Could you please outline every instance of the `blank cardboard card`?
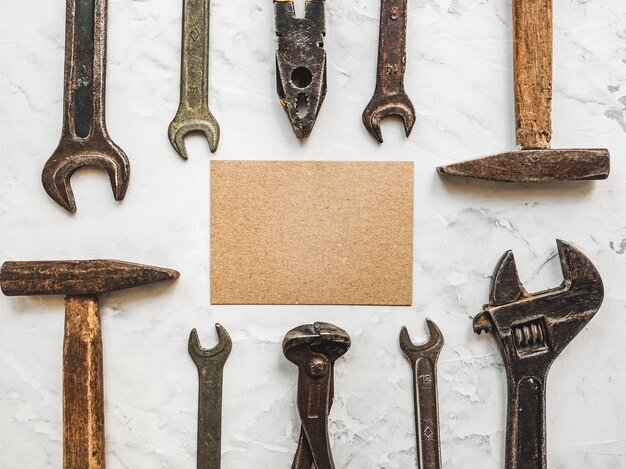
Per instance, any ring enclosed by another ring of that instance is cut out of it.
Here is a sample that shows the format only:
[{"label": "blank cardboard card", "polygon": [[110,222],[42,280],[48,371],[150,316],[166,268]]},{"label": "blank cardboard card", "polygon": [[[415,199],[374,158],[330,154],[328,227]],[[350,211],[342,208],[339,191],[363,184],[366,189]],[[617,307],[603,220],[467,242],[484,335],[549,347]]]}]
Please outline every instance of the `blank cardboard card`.
[{"label": "blank cardboard card", "polygon": [[231,161],[211,161],[211,304],[327,304],[410,305],[412,301],[413,203],[413,162]]}]

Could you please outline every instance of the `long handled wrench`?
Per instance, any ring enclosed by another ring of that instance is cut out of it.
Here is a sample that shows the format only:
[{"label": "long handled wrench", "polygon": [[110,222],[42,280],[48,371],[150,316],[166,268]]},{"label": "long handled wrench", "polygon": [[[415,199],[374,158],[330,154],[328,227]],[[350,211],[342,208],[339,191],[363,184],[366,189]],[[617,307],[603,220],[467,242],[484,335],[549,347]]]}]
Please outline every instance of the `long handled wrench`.
[{"label": "long handled wrench", "polygon": [[216,329],[219,341],[215,347],[209,349],[201,348],[196,329],[192,330],[189,338],[188,351],[198,369],[199,379],[199,405],[198,430],[197,469],[219,469],[221,462],[221,433],[222,411],[222,388],[223,368],[232,348],[231,338],[222,325],[216,324]]},{"label": "long handled wrench", "polygon": [[208,98],[209,76],[209,36],[210,14],[210,0],[183,0],[183,26],[180,103],[177,113],[168,130],[169,140],[176,151],[184,158],[188,157],[184,141],[185,136],[191,132],[200,132],[204,133],[208,141],[211,152],[215,152],[219,143],[220,133],[220,127],[209,109]]},{"label": "long handled wrench", "polygon": [[62,134],[58,146],[43,168],[42,182],[46,191],[53,200],[69,211],[76,212],[76,206],[70,180],[72,174],[82,167],[91,166],[102,168],[108,172],[115,200],[119,201],[124,198],[128,185],[130,173],[130,166],[127,156],[110,138],[107,131],[105,121],[106,22],[107,0],[67,0],[66,29],[65,79],[64,90],[64,113]]},{"label": "long handled wrench", "polygon": [[363,123],[373,137],[382,143],[383,140],[379,122],[385,117],[392,115],[398,115],[403,119],[406,136],[409,136],[416,120],[414,107],[404,89],[404,80],[406,63],[407,0],[381,0],[379,43],[376,87],[374,94],[362,115]]},{"label": "long handled wrench", "polygon": [[400,335],[400,347],[411,364],[413,371],[413,380],[415,404],[415,415],[418,459],[419,469],[441,469],[439,424],[437,394],[436,364],[444,342],[441,332],[433,321],[426,319],[430,335],[429,339],[425,344],[415,345],[411,340],[406,327],[402,328]]}]

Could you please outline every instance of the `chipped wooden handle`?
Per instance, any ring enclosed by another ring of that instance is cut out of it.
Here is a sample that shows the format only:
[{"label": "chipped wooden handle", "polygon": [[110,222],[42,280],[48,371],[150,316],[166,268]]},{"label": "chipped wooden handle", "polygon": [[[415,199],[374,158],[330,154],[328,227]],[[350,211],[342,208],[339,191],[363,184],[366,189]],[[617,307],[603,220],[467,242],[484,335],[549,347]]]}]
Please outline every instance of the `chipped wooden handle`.
[{"label": "chipped wooden handle", "polygon": [[551,118],[552,83],[552,0],[513,0],[514,67],[514,77],[516,120],[516,143],[524,149],[549,149],[552,131]]},{"label": "chipped wooden handle", "polygon": [[103,386],[103,366],[100,316],[97,295],[71,295],[66,297],[63,379],[64,447],[64,469],[105,469],[105,463]]}]

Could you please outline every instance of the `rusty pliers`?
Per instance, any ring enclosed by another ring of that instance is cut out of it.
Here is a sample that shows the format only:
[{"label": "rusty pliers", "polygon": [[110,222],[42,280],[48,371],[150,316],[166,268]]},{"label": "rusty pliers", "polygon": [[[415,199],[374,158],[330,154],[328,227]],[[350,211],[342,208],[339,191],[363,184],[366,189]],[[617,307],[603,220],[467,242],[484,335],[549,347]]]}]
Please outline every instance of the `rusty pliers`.
[{"label": "rusty pliers", "polygon": [[299,326],[288,332],[283,340],[283,353],[288,360],[297,365],[299,370],[297,398],[297,405],[301,421],[301,431],[292,469],[335,469],[331,451],[328,433],[328,415],[334,398],[334,362],[348,351],[351,344],[350,336],[343,330],[331,324],[318,322],[317,323]]}]

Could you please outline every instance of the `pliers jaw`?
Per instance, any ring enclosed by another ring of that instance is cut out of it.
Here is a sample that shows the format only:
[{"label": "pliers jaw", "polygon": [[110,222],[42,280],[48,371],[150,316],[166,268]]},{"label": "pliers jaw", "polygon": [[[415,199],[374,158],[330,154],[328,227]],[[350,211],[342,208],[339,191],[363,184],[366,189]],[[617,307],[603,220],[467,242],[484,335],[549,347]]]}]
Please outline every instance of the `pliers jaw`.
[{"label": "pliers jaw", "polygon": [[350,337],[345,331],[333,325],[325,323],[316,323],[298,327],[288,332],[283,342],[283,351],[287,359],[298,366],[299,372],[297,397],[299,414],[301,419],[301,433],[292,469],[334,469],[328,433],[328,415],[332,405],[334,390],[334,362],[350,348]]},{"label": "pliers jaw", "polygon": [[306,4],[306,13],[304,18],[296,18],[293,1],[275,1],[276,34],[278,38],[278,46],[276,56],[276,67],[277,89],[280,102],[288,116],[297,138],[308,138],[311,133],[327,91],[327,61],[324,47],[325,25],[325,2],[321,0],[308,0]]}]

